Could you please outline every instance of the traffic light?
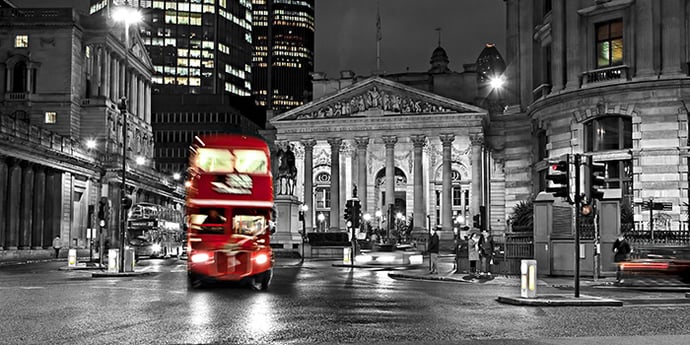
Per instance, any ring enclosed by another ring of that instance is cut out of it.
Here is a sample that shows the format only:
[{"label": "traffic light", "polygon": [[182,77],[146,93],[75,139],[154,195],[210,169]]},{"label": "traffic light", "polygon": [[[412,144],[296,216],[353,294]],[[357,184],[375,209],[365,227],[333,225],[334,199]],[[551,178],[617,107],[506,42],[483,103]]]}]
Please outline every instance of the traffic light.
[{"label": "traffic light", "polygon": [[570,163],[569,156],[566,155],[557,161],[548,161],[549,165],[547,171],[546,180],[552,181],[552,184],[546,188],[546,193],[553,193],[554,197],[559,197],[568,199],[570,194]]},{"label": "traffic light", "polygon": [[481,228],[481,216],[480,214],[476,214],[474,215],[473,216],[473,227],[479,229]]},{"label": "traffic light", "polygon": [[97,215],[98,219],[98,222],[101,227],[103,227],[107,226],[109,219],[110,212],[108,198],[106,197],[101,197],[99,200],[99,206]]},{"label": "traffic light", "polygon": [[606,165],[603,163],[597,163],[593,161],[593,157],[589,156],[588,161],[590,188],[589,196],[592,201],[596,199],[598,200],[602,200],[605,193],[599,189],[605,186],[605,180],[604,176],[606,171]]},{"label": "traffic light", "polygon": [[347,222],[352,222],[353,218],[353,204],[354,206],[353,200],[348,200],[346,203],[345,213],[344,214],[344,218],[346,221]]},{"label": "traffic light", "polygon": [[122,206],[124,209],[128,209],[131,208],[132,204],[132,198],[126,195],[122,198]]},{"label": "traffic light", "polygon": [[361,205],[359,200],[354,200],[353,205],[352,220],[353,228],[359,228],[360,224],[361,216]]}]

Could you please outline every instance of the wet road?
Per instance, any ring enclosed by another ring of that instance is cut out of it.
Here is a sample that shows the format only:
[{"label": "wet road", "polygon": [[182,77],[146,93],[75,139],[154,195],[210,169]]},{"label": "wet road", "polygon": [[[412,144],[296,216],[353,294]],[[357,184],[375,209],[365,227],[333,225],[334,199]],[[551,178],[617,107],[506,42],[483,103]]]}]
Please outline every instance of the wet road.
[{"label": "wet road", "polygon": [[292,262],[278,262],[272,285],[268,292],[255,292],[245,287],[222,285],[199,290],[187,290],[185,264],[175,259],[142,261],[140,268],[153,273],[148,276],[124,278],[91,278],[90,271],[62,271],[57,269],[65,263],[50,262],[0,267],[0,343],[18,344],[59,343],[79,344],[136,343],[162,344],[167,343],[235,343],[239,344],[266,343],[461,343],[465,342],[523,344],[534,343],[522,339],[571,338],[553,340],[553,343],[613,343],[620,340],[627,344],[649,343],[690,344],[690,328],[690,305],[637,305],[622,307],[577,307],[541,308],[504,305],[494,301],[497,296],[519,294],[513,286],[463,284],[444,282],[394,280],[388,276],[389,270],[332,267],[330,262],[308,262],[301,267]]}]

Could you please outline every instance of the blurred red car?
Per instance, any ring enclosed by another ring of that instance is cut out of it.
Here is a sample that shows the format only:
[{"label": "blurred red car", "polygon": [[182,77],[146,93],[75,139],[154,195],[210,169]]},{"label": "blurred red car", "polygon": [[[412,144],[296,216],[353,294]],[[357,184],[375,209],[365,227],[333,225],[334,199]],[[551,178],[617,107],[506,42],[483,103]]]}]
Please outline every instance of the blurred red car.
[{"label": "blurred red car", "polygon": [[627,280],[662,278],[668,280],[677,280],[685,284],[690,284],[690,247],[657,247],[639,250],[637,257],[628,261],[618,263],[621,270],[623,283]]}]

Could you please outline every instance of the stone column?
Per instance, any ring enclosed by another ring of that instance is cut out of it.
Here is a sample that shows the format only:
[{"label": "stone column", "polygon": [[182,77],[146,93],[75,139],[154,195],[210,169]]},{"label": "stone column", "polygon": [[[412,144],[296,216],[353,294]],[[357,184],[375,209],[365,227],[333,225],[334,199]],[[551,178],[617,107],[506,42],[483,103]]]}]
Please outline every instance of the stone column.
[{"label": "stone column", "polygon": [[358,170],[357,178],[358,196],[361,205],[361,209],[363,213],[368,213],[367,204],[367,199],[368,195],[367,190],[367,149],[369,141],[369,137],[356,137],[355,139],[358,164],[357,168]]},{"label": "stone column", "polygon": [[8,201],[8,168],[5,156],[0,155],[0,251],[4,248],[6,239],[7,227],[7,214],[6,209],[11,201]]},{"label": "stone column", "polygon": [[45,185],[45,171],[43,166],[37,166],[34,176],[33,215],[31,243],[32,249],[41,249],[43,241],[44,219]]},{"label": "stone column", "polygon": [[411,138],[413,145],[413,154],[414,164],[413,179],[414,183],[413,192],[414,201],[413,206],[413,222],[414,224],[413,231],[418,231],[425,228],[426,221],[423,179],[423,148],[426,142],[426,135],[413,135]]},{"label": "stone column", "polygon": [[18,160],[15,159],[10,163],[8,183],[7,206],[7,235],[5,249],[18,249],[20,225],[20,209],[22,170]]},{"label": "stone column", "polygon": [[150,124],[151,122],[151,83],[146,83],[145,92],[145,119],[146,123]]},{"label": "stone column", "polygon": [[312,139],[302,140],[301,142],[304,148],[304,198],[303,196],[304,203],[308,208],[304,216],[305,218],[305,227],[308,232],[312,230],[313,222],[314,207],[313,200],[313,149],[316,144],[316,140]]},{"label": "stone column", "polygon": [[115,98],[119,101],[120,97],[129,97],[125,92],[126,89],[125,86],[128,80],[128,77],[127,68],[124,64],[124,61],[119,61],[118,64],[119,76],[118,80],[119,84],[118,83],[119,95]]},{"label": "stone column", "polygon": [[685,31],[684,14],[684,0],[666,0],[659,2],[661,6],[662,44],[663,49],[662,54],[662,74],[671,77],[677,77],[682,74],[681,65],[681,56],[683,54],[681,42],[686,42],[681,37],[681,30]]},{"label": "stone column", "polygon": [[101,95],[108,99],[110,92],[111,77],[110,68],[110,55],[108,51],[104,47],[103,52],[103,61],[102,65],[103,73],[102,92]]},{"label": "stone column", "polygon": [[98,65],[98,61],[99,47],[95,45],[91,45],[90,48],[91,52],[90,57],[90,64],[89,68],[90,72],[90,78],[89,98],[97,97],[98,93],[99,84],[98,77],[99,70]]},{"label": "stone column", "polygon": [[138,116],[141,120],[145,119],[145,109],[144,86],[144,82],[142,78],[138,78],[138,106],[137,108],[138,112]]},{"label": "stone column", "polygon": [[[395,145],[397,142],[397,136],[382,136],[385,146],[385,204],[382,205],[384,214],[388,209],[388,205],[394,205],[395,201],[395,161],[394,153]],[[388,224],[392,223],[392,220],[388,219]]]},{"label": "stone column", "polygon": [[452,144],[455,138],[453,134],[441,134],[440,138],[442,145],[442,207],[441,211],[442,231],[452,231],[452,193],[451,186]]},{"label": "stone column", "polygon": [[110,60],[110,65],[111,73],[110,71],[111,78],[111,82],[109,98],[115,102],[119,99],[118,94],[119,80],[118,82],[120,76],[118,66],[119,68],[119,61],[115,55],[111,55]]},{"label": "stone column", "polygon": [[331,188],[330,223],[330,231],[339,231],[339,224],[341,216],[340,211],[340,147],[342,143],[342,138],[332,138],[328,140],[331,150],[331,183],[330,190]]},{"label": "stone column", "polygon": [[[567,18],[565,31],[566,33],[566,48],[567,62],[566,66],[567,70],[567,76],[566,89],[575,89],[579,88],[579,76],[583,71],[582,60],[582,56],[587,56],[582,54],[583,50],[580,46],[580,38],[581,32],[579,24],[580,24],[580,18],[578,12],[580,5],[579,1],[565,1],[565,17]],[[526,24],[529,30],[533,30],[533,28]]]},{"label": "stone column", "polygon": [[26,88],[25,92],[27,93],[31,93],[33,89],[36,89],[33,85],[33,74],[34,72],[32,64],[27,64],[26,67],[26,79],[27,77],[26,84]]},{"label": "stone column", "polygon": [[565,22],[564,9],[564,4],[565,0],[554,0],[552,3],[552,42],[551,77],[552,91],[562,90],[564,87],[563,73],[565,66],[565,47],[564,26]]},{"label": "stone column", "polygon": [[20,232],[19,245],[20,249],[30,249],[31,243],[32,226],[33,216],[32,214],[33,200],[34,175],[32,163],[25,163],[22,168],[23,170],[22,187],[20,211],[21,216],[20,221]]},{"label": "stone column", "polygon": [[634,7],[636,12],[635,14],[637,22],[635,33],[636,47],[647,47],[643,49],[638,49],[635,53],[636,58],[635,75],[641,77],[648,77],[654,75],[654,49],[651,48],[654,46],[654,30],[652,3],[655,0],[637,0]]},{"label": "stone column", "polygon": [[129,86],[130,101],[128,105],[129,113],[137,117],[138,111],[138,95],[137,97],[138,77],[133,69],[132,69]]},{"label": "stone column", "polygon": [[484,140],[483,135],[471,135],[470,137],[472,149],[472,186],[471,193],[472,191],[470,210],[473,216],[480,213],[479,206],[482,205],[482,183],[483,179],[482,172],[482,147]]}]

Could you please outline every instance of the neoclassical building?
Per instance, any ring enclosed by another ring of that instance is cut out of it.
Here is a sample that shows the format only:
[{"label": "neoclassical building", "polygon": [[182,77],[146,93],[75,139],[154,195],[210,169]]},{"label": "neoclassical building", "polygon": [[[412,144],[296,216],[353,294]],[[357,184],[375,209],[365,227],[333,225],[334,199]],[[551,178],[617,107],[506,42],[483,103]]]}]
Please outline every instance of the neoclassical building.
[{"label": "neoclassical building", "polygon": [[[476,214],[486,191],[484,166],[488,165],[486,152],[484,127],[489,116],[484,109],[375,76],[346,87],[334,94],[286,112],[272,119],[271,123],[276,129],[278,147],[293,146],[297,152],[298,186],[295,194],[308,206],[307,227],[319,231],[345,229],[343,211],[346,200],[354,197],[353,188],[362,204],[362,212],[374,215],[379,209],[385,216],[390,209],[412,218],[415,230],[426,229],[429,225],[450,231],[457,214],[466,217]],[[323,223],[315,223],[321,217]]]},{"label": "neoclassical building", "polygon": [[[0,81],[0,202],[0,259],[44,257],[50,253],[49,248],[54,237],[60,235],[66,248],[87,248],[90,238],[87,228],[97,228],[96,211],[99,199],[105,196],[110,202],[111,215],[102,239],[109,238],[112,245],[117,244],[120,222],[123,140],[127,136],[127,178],[126,193],[136,201],[149,201],[172,206],[183,204],[183,190],[180,184],[152,169],[153,143],[151,124],[151,80],[152,66],[136,30],[131,31],[130,47],[125,46],[124,27],[101,16],[87,16],[70,9],[25,9],[3,8],[0,12]],[[126,94],[128,101],[126,133],[118,100]],[[135,164],[136,157],[144,158],[144,165]]]}]

